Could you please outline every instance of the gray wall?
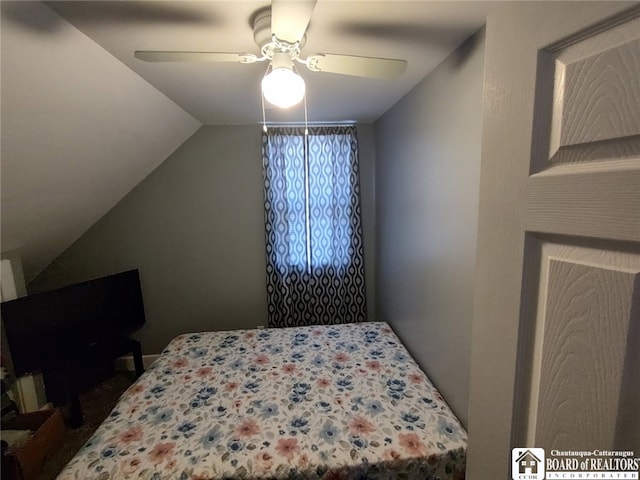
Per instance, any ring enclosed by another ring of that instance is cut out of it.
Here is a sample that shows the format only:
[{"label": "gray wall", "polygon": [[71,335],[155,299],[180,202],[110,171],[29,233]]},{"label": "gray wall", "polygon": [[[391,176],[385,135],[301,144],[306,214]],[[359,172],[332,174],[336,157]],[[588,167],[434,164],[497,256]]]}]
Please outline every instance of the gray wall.
[{"label": "gray wall", "polygon": [[[172,337],[180,333],[193,331],[250,328],[266,324],[266,298],[263,187],[261,157],[261,134],[259,126],[227,126],[201,128],[29,285],[29,291],[33,293],[133,268],[140,269],[148,324],[138,333],[145,353],[159,353]],[[358,126],[362,133],[363,221],[365,230],[373,236],[373,157],[372,126]],[[372,260],[374,243],[365,239],[366,256]],[[373,269],[367,269],[369,291],[374,289]]]},{"label": "gray wall", "polygon": [[367,316],[369,321],[375,321],[376,317],[375,282],[375,227],[376,223],[375,198],[375,141],[373,124],[360,124],[357,126],[358,134],[360,177],[361,205],[365,266],[366,297],[367,305]]},{"label": "gray wall", "polygon": [[375,123],[376,153],[376,242],[377,318],[388,321],[443,395],[462,422],[466,425],[469,388],[470,355],[477,224],[483,96],[484,31],[471,38]]}]

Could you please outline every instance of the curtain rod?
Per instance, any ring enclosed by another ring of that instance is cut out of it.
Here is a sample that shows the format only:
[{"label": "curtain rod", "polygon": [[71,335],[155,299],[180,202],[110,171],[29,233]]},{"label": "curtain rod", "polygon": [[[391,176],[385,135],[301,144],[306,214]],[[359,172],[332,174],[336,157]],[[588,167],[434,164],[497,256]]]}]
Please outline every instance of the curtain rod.
[{"label": "curtain rod", "polygon": [[[356,121],[327,122],[315,122],[311,121],[306,124],[312,126],[351,126],[356,125]],[[265,125],[268,127],[282,127],[301,126],[305,126],[305,122],[259,122],[259,125]]]}]

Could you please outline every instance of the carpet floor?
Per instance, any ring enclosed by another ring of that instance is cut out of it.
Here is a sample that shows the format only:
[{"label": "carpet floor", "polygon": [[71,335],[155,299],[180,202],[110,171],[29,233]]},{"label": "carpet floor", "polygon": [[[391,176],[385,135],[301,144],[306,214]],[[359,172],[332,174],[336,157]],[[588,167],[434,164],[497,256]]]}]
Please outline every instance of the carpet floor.
[{"label": "carpet floor", "polygon": [[122,394],[135,380],[135,374],[131,372],[118,372],[110,378],[81,394],[80,398],[84,419],[84,424],[76,429],[67,428],[60,446],[45,463],[42,470],[35,480],[54,480],[57,476],[95,431],[112,410]]}]

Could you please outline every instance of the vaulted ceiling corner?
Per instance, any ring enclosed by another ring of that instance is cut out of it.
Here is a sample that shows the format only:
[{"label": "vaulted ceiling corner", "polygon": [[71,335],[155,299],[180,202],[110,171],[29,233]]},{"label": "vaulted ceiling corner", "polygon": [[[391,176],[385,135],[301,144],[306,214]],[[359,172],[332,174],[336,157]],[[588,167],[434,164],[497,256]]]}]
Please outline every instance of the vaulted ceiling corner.
[{"label": "vaulted ceiling corner", "polygon": [[40,2],[2,2],[2,56],[1,216],[1,251],[18,251],[22,259],[25,278],[29,281],[65,250],[199,128],[201,123],[88,37]]}]

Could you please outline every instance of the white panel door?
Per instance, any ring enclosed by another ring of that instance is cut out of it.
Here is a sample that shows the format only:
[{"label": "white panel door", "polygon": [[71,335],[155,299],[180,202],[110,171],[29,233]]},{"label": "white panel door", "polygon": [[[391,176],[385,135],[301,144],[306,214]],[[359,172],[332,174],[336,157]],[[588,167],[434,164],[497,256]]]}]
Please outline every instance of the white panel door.
[{"label": "white panel door", "polygon": [[515,2],[502,6],[488,18],[485,69],[485,101],[476,284],[473,329],[469,419],[468,479],[510,479],[511,447],[533,447],[562,450],[633,449],[640,458],[640,8],[637,3],[597,2]]}]

